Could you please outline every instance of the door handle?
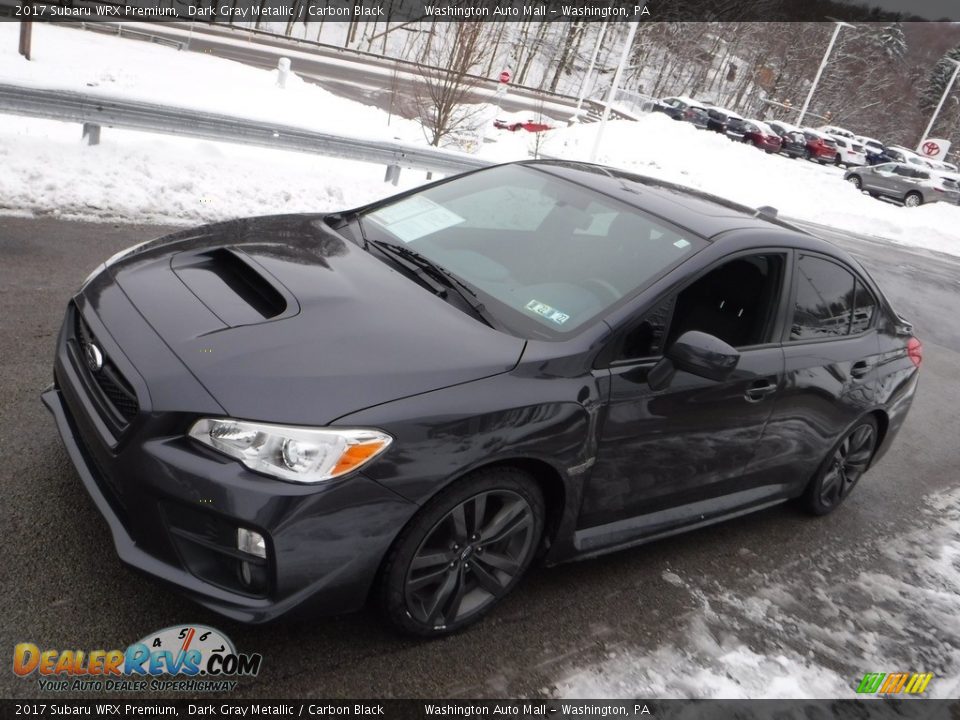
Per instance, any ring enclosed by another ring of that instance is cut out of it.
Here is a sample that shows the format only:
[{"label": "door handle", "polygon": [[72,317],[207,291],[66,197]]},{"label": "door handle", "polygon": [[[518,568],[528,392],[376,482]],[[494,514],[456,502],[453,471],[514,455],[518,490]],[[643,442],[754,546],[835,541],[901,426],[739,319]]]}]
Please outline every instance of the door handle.
[{"label": "door handle", "polygon": [[777,384],[769,379],[762,379],[753,382],[750,387],[746,390],[744,397],[749,402],[759,402],[766,396],[777,391]]},{"label": "door handle", "polygon": [[869,372],[873,364],[866,360],[861,360],[856,362],[851,366],[850,375],[854,378],[862,378]]}]

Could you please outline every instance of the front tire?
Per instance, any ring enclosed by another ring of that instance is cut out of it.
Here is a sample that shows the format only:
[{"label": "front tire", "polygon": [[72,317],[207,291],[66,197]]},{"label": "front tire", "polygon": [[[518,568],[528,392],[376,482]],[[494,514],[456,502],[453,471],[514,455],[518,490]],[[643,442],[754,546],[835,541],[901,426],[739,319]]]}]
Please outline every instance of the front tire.
[{"label": "front tire", "polygon": [[380,577],[379,604],[388,622],[402,632],[421,637],[440,637],[457,632],[480,619],[513,589],[528,569],[539,547],[545,522],[545,505],[542,493],[532,477],[518,468],[496,467],[470,474],[442,492],[426,504],[402,532],[389,552]]},{"label": "front tire", "polygon": [[860,419],[840,440],[830,451],[810,483],[803,497],[803,504],[810,513],[820,516],[833,512],[849,495],[866,470],[876,449],[878,438],[878,428],[877,421],[871,414]]},{"label": "front tire", "polygon": [[853,175],[847,180],[858,190],[862,190],[862,182],[859,176]]}]

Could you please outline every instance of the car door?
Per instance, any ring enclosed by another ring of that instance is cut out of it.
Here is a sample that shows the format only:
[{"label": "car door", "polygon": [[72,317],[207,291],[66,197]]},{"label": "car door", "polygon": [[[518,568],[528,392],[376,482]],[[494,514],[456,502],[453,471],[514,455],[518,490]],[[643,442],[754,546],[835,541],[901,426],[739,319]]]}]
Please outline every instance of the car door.
[{"label": "car door", "polygon": [[870,175],[871,180],[870,184],[871,188],[880,193],[886,195],[896,194],[894,187],[896,180],[896,176],[894,172],[898,165],[894,164],[876,165]]},{"label": "car door", "polygon": [[[720,262],[681,289],[660,299],[617,332],[604,364],[610,371],[610,393],[600,432],[596,463],[584,487],[578,536],[582,549],[617,543],[675,525],[688,523],[755,500],[739,480],[761,438],[777,392],[783,384],[783,354],[778,339],[782,322],[777,311],[784,301],[786,256],[773,250],[735,255]],[[717,382],[678,371],[669,387],[654,392],[647,383],[648,375],[669,343],[687,329],[713,330],[732,339],[744,311],[763,327],[740,350],[738,367],[728,379]],[[744,274],[733,278],[732,287],[711,292],[708,281],[736,263],[761,264],[767,268],[768,285],[759,291]]]},{"label": "car door", "polygon": [[798,251],[794,266],[793,291],[789,303],[791,318],[784,331],[785,383],[778,396],[761,443],[745,475],[747,483],[764,477],[777,478],[799,492],[846,428],[876,403],[877,365],[880,359],[880,344],[877,327],[878,303],[857,271],[834,258],[807,251]]}]

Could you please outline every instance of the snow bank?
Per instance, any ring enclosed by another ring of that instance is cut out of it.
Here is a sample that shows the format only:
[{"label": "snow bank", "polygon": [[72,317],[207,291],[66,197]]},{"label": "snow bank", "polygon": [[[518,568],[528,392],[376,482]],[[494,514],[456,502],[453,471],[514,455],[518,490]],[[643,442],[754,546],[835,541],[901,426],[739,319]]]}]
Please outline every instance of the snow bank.
[{"label": "snow bank", "polygon": [[956,698],[960,692],[960,623],[956,622],[960,599],[960,488],[929,497],[924,514],[910,522],[915,530],[798,560],[772,574],[755,574],[745,585],[759,588],[751,595],[743,595],[702,578],[683,578],[675,572],[665,573],[664,580],[688,591],[700,607],[685,618],[678,635],[655,649],[624,647],[597,666],[575,669],[555,685],[558,696],[582,698],[856,698],[856,686],[866,672],[933,672],[925,697]]},{"label": "snow bank", "polygon": [[[257,213],[324,209],[391,194],[393,187],[382,183],[382,168],[326,158],[104,129],[101,147],[81,147],[78,127],[0,115],[0,213],[57,213],[74,218],[184,223]],[[420,124],[335,95],[292,74],[285,89],[276,88],[276,73],[207,55],[40,23],[34,27],[34,61],[27,62],[16,53],[18,25],[0,22],[0,81],[55,87],[203,109],[367,138],[393,138],[426,144]],[[771,155],[655,113],[634,121],[610,121],[607,126],[597,161],[699,188],[755,207],[772,204],[782,215],[903,243],[960,255],[960,207],[941,204],[908,209],[870,198],[843,181],[840,169]],[[495,162],[526,159],[533,155],[588,160],[600,124],[581,124],[536,134],[493,129],[496,105],[474,106],[477,154]],[[426,180],[425,173],[402,172],[404,187]]]},{"label": "snow bank", "polygon": [[[874,199],[844,182],[842,169],[765,153],[751,146],[731,141],[721,134],[697,129],[690,124],[672,120],[662,113],[652,113],[637,121],[608,121],[596,162],[694,187],[754,207],[769,205],[777,208],[781,215],[859,233],[877,236],[899,243],[960,255],[960,207],[941,203],[914,208],[907,208]],[[578,125],[548,132],[541,148],[542,154],[569,159],[588,160],[600,125],[595,123]]]},{"label": "snow bank", "polygon": [[[68,219],[167,224],[195,224],[245,216],[294,212],[321,212],[359,205],[397,191],[395,187],[383,182],[384,167],[303,154],[132,132],[104,130],[101,145],[89,147],[79,142],[80,126],[40,120],[22,124],[21,119],[0,114],[0,214],[51,215]],[[406,170],[401,173],[400,190],[423,182],[426,173]]]},{"label": "snow bank", "polygon": [[277,71],[261,69],[201,53],[182,51],[145,42],[39,23],[33,24],[32,61],[27,61],[17,54],[19,23],[0,23],[0,81],[49,88],[66,89],[246,117],[348,135],[425,142],[420,124],[394,115],[388,120],[388,114],[377,108],[339,97],[317,85],[304,82],[297,74],[297,63],[295,59],[284,90],[277,87]]}]

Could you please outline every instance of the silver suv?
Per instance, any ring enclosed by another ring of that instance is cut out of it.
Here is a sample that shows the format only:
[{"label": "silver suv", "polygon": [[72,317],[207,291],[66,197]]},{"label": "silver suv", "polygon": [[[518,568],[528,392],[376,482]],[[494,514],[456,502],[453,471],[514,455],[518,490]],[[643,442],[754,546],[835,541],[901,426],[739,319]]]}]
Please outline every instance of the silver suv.
[{"label": "silver suv", "polygon": [[867,191],[872,197],[883,196],[897,200],[909,207],[915,207],[925,203],[943,201],[960,205],[960,186],[954,181],[912,164],[902,163],[887,163],[870,167],[859,167],[848,170],[843,176],[858,189]]}]

